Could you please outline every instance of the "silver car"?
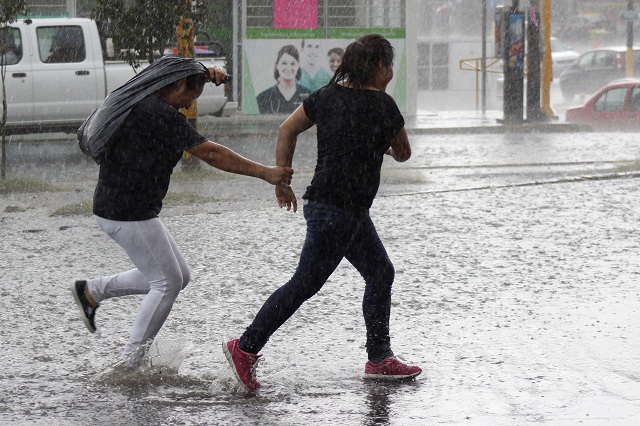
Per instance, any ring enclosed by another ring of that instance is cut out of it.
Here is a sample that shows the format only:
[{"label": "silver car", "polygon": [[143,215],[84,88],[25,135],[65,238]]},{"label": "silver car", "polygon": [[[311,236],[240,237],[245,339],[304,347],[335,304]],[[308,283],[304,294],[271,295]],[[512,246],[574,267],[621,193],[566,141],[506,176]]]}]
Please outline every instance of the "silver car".
[{"label": "silver car", "polygon": [[553,73],[554,79],[559,78],[563,71],[574,63],[580,54],[564,44],[558,39],[551,36],[550,40],[552,55]]}]

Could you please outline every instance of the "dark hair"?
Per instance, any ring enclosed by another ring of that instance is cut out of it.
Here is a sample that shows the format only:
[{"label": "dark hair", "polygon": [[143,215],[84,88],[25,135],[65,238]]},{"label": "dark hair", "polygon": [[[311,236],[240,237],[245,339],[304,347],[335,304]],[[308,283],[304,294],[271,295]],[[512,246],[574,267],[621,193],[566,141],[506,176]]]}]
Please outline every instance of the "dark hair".
[{"label": "dark hair", "polygon": [[388,40],[381,35],[377,34],[369,34],[359,38],[354,42],[348,45],[343,55],[341,64],[337,69],[329,84],[336,84],[343,81],[348,81],[354,88],[359,89],[364,87],[374,82],[375,76],[380,62],[387,66],[393,64],[394,53],[394,49]]},{"label": "dark hair", "polygon": [[[274,78],[277,82],[279,79],[279,73],[277,69],[278,62],[285,53],[291,56],[299,63],[299,55],[298,51],[296,47],[292,45],[284,45],[279,51],[275,62],[274,69]],[[301,71],[300,67],[299,67],[295,77],[298,81],[301,77]]]},{"label": "dark hair", "polygon": [[[191,74],[183,78],[186,80],[186,88],[190,90],[198,90],[206,83],[208,78],[205,73],[196,72],[198,73]],[[164,87],[178,86],[177,85],[182,79],[173,82]]]},{"label": "dark hair", "polygon": [[344,53],[344,49],[343,49],[339,47],[334,47],[328,51],[327,56],[330,56],[331,54],[335,54],[342,57]]},{"label": "dark hair", "polygon": [[186,87],[191,90],[197,90],[206,83],[207,79],[207,75],[203,73],[198,73],[196,74],[192,74],[187,76],[186,79]]}]

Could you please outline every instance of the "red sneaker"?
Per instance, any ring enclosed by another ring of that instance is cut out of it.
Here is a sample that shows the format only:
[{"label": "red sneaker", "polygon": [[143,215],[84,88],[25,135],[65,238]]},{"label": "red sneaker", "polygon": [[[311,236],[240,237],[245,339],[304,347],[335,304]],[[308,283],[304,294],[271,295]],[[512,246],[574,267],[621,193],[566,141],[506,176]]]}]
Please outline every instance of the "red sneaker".
[{"label": "red sneaker", "polygon": [[380,379],[397,380],[415,377],[423,371],[417,366],[407,365],[394,356],[391,356],[376,365],[370,361],[366,362],[364,377],[366,379]]},{"label": "red sneaker", "polygon": [[252,391],[257,389],[261,384],[255,379],[255,372],[259,359],[261,355],[246,353],[239,348],[239,339],[234,339],[222,344],[223,351],[235,375],[244,387]]}]

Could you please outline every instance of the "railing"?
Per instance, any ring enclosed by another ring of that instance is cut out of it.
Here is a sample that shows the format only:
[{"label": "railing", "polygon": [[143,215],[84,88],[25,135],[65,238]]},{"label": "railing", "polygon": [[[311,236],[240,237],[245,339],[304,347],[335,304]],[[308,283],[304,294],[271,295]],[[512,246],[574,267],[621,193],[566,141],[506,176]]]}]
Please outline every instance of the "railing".
[{"label": "railing", "polygon": [[485,69],[482,68],[483,58],[477,58],[463,59],[459,61],[459,69],[463,71],[475,71],[476,89],[476,110],[478,110],[480,98],[479,91],[480,81],[479,83],[480,73],[484,72],[498,74],[503,74],[503,61],[501,58],[489,57],[485,59]]}]

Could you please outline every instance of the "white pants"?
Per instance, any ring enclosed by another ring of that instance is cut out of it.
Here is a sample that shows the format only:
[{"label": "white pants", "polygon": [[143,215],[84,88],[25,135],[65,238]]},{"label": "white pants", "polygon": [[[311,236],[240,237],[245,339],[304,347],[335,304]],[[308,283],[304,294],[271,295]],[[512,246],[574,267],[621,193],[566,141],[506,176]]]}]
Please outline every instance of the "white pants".
[{"label": "white pants", "polygon": [[98,303],[106,299],[128,295],[139,294],[145,295],[138,308],[130,338],[124,349],[122,357],[127,366],[134,368],[138,367],[142,361],[146,346],[154,339],[168,316],[179,293],[190,281],[190,271],[187,263],[171,235],[159,218],[141,221],[114,221],[94,216],[99,227],[125,250],[135,267],[129,271],[110,276],[90,280],[87,282],[89,293]]}]

